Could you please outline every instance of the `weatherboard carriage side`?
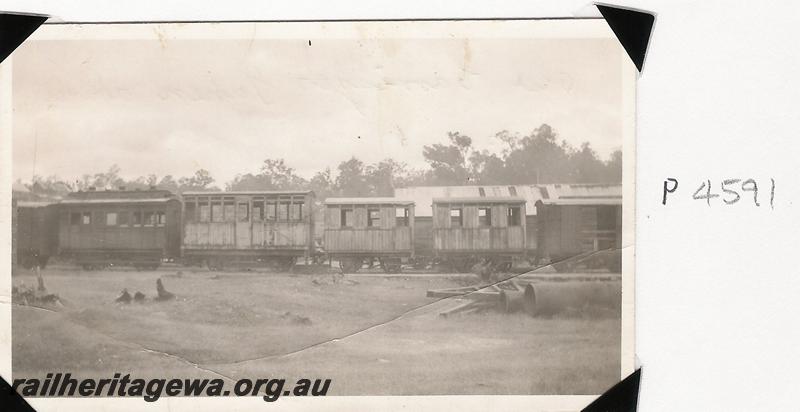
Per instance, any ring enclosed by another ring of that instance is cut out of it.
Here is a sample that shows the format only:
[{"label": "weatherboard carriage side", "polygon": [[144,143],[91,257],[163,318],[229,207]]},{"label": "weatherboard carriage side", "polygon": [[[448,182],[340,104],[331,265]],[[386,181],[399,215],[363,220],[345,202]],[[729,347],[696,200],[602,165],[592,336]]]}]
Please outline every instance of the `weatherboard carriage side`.
[{"label": "weatherboard carriage side", "polygon": [[314,252],[314,222],[313,215],[314,193],[310,191],[241,191],[237,192],[183,192],[184,229],[182,250],[184,261],[191,264],[204,264],[214,271],[228,266],[273,266],[283,270],[290,270],[299,257],[309,258]]},{"label": "weatherboard carriage side", "polygon": [[346,273],[356,272],[366,263],[372,264],[377,259],[384,271],[388,273],[400,272],[402,263],[414,255],[414,202],[391,198],[328,198],[325,202],[324,239],[325,251],[331,259],[337,260],[342,270]]},{"label": "weatherboard carriage side", "polygon": [[477,197],[459,198],[433,198],[433,246],[435,255],[462,272],[469,271],[475,264],[482,263],[493,268],[506,269],[510,268],[514,258],[526,256],[526,238],[525,199],[520,197]]}]

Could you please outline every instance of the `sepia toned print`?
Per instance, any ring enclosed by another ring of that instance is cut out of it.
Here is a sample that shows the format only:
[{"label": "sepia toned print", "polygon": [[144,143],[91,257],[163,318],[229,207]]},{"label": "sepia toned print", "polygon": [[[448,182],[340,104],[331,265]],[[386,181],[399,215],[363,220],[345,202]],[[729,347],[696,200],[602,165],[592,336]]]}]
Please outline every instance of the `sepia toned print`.
[{"label": "sepia toned print", "polygon": [[14,377],[44,379],[49,372],[102,380],[120,373],[144,379],[209,378],[232,383],[245,378],[330,379],[327,395],[600,395],[632,368],[633,196],[633,72],[618,41],[598,21],[261,23],[64,26],[45,27],[15,53],[11,73],[13,114],[12,331],[11,357]]}]

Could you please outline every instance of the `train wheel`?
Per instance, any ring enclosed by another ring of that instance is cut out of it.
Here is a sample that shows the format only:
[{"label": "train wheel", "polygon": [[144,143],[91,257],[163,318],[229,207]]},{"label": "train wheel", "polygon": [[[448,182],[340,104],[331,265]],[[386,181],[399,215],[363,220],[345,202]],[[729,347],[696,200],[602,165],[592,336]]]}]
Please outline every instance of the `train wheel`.
[{"label": "train wheel", "polygon": [[296,263],[296,257],[285,257],[283,258],[279,258],[278,262],[277,263],[278,270],[282,272],[286,272],[291,271],[294,267]]},{"label": "train wheel", "polygon": [[430,263],[427,259],[421,258],[414,258],[411,263],[414,269],[421,270],[427,269]]},{"label": "train wheel", "polygon": [[512,262],[500,262],[495,265],[494,270],[496,272],[509,272],[512,267]]},{"label": "train wheel", "polygon": [[381,266],[385,273],[390,274],[395,273],[399,273],[402,271],[402,267],[400,259],[394,259],[391,258],[387,259],[380,259]]},{"label": "train wheel", "polygon": [[464,259],[459,259],[451,261],[451,264],[455,270],[459,273],[469,273],[472,269],[475,264],[474,260],[470,258],[462,258]]},{"label": "train wheel", "polygon": [[213,271],[219,271],[223,270],[224,266],[223,260],[222,259],[214,258],[210,258],[212,259],[208,259],[206,263],[208,270]]},{"label": "train wheel", "polygon": [[360,258],[341,258],[339,261],[339,266],[343,273],[356,273],[363,265],[363,260]]}]

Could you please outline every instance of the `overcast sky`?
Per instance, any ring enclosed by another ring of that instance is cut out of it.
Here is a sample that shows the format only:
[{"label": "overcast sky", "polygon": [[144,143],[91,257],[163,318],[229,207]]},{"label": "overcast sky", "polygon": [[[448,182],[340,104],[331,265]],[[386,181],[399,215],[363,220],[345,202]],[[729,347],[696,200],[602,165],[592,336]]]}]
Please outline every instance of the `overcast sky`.
[{"label": "overcast sky", "polygon": [[370,163],[389,157],[423,168],[422,145],[445,141],[449,130],[472,136],[475,146],[499,151],[500,145],[492,136],[501,129],[526,134],[546,121],[573,146],[588,140],[603,158],[621,147],[621,49],[616,40],[479,39],[327,40],[256,40],[171,40],[164,42],[147,40],[29,41],[15,52],[13,77],[14,177],[28,181],[33,173],[44,176],[55,174],[70,181],[83,174],[103,171],[116,162],[126,178],[149,174],[187,176],[202,167],[209,170],[220,186],[239,173],[256,172],[265,158],[283,158],[304,177],[354,156]]}]

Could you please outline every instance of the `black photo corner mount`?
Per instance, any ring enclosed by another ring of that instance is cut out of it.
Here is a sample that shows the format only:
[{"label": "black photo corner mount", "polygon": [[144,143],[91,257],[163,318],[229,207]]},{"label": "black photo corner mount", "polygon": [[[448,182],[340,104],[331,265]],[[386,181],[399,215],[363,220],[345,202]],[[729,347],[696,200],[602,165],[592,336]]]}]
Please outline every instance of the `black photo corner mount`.
[{"label": "black photo corner mount", "polygon": [[22,396],[15,391],[12,387],[4,378],[0,376],[0,410],[10,412],[36,412],[25,400]]},{"label": "black photo corner mount", "polygon": [[3,61],[37,29],[42,24],[49,18],[44,15],[28,14],[6,13],[0,12],[0,63]]},{"label": "black photo corner mount", "polygon": [[595,4],[599,11],[618,39],[640,73],[642,72],[647,49],[655,20],[654,14],[647,12],[628,9],[599,4]]},{"label": "black photo corner mount", "polygon": [[582,410],[582,412],[636,412],[637,410],[641,373],[641,367],[630,375],[612,387]]}]

